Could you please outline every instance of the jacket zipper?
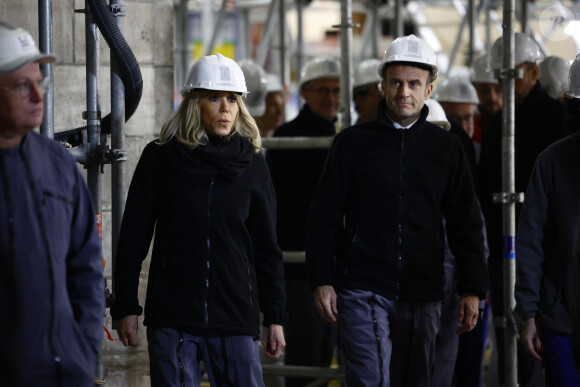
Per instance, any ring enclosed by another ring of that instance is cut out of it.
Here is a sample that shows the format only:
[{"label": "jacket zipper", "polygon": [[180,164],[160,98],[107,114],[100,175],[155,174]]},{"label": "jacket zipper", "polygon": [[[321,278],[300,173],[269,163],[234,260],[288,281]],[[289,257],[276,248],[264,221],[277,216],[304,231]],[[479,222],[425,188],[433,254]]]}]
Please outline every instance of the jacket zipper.
[{"label": "jacket zipper", "polygon": [[50,307],[48,343],[55,363],[57,376],[57,384],[61,385],[61,377],[62,373],[60,357],[54,345],[53,339],[55,314],[54,310],[55,306],[55,277],[53,265],[53,259],[48,236],[47,236],[43,221],[42,210],[40,201],[37,196],[37,192],[40,192],[36,187],[31,167],[25,154],[21,146],[20,150],[20,154],[27,172],[27,177],[32,191],[32,195],[37,211],[37,218],[40,226],[44,244],[47,255],[50,284]]},{"label": "jacket zipper", "polygon": [[214,177],[211,177],[208,189],[207,208],[207,228],[206,247],[207,251],[206,260],[206,268],[205,287],[204,310],[204,325],[206,329],[209,324],[208,302],[209,294],[209,282],[210,260],[210,250],[211,246],[210,239],[211,217],[211,213],[212,193],[214,182]]},{"label": "jacket zipper", "polygon": [[245,256],[245,264],[247,272],[247,277],[249,289],[249,296],[250,304],[253,305],[252,292],[252,288],[250,272],[250,267],[248,262],[248,258],[249,257]]},{"label": "jacket zipper", "polygon": [[[404,162],[405,140],[405,131],[403,128],[401,135],[400,162],[399,192],[398,203],[398,216],[397,239],[397,260],[399,275],[401,275],[402,271],[402,229],[403,207],[403,200],[404,178]],[[398,295],[400,290],[400,279],[396,285],[396,294],[395,299],[398,299]]]}]

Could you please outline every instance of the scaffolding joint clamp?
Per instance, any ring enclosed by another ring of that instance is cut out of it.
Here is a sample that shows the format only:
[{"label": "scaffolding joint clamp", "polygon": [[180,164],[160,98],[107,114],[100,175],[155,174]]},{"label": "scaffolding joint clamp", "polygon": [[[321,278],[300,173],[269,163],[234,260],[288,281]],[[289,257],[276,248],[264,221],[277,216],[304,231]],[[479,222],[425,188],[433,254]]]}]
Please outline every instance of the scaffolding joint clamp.
[{"label": "scaffolding joint clamp", "polygon": [[342,24],[333,25],[330,27],[339,29],[346,28],[358,28],[362,26],[358,23],[340,23]]},{"label": "scaffolding joint clamp", "polygon": [[523,70],[522,68],[516,69],[518,68],[513,68],[509,69],[500,69],[494,70],[494,76],[495,78],[500,80],[505,79],[523,79]]},{"label": "scaffolding joint clamp", "polygon": [[506,318],[502,316],[495,316],[494,319],[494,326],[497,328],[506,328],[507,326],[507,318]]},{"label": "scaffolding joint clamp", "polygon": [[524,194],[523,192],[515,193],[504,192],[500,192],[498,193],[494,193],[492,197],[494,203],[506,204],[515,203],[523,203],[524,199]]},{"label": "scaffolding joint clamp", "polygon": [[112,4],[114,5],[110,5],[109,7],[113,16],[116,17],[122,17],[126,16],[126,6],[123,4]]},{"label": "scaffolding joint clamp", "polygon": [[101,111],[90,111],[92,112],[83,111],[82,114],[82,119],[87,120],[101,120]]},{"label": "scaffolding joint clamp", "polygon": [[115,161],[115,162],[122,161],[126,161],[127,159],[127,153],[125,150],[119,149],[111,149],[107,148],[105,151],[105,157],[106,159],[109,163]]}]

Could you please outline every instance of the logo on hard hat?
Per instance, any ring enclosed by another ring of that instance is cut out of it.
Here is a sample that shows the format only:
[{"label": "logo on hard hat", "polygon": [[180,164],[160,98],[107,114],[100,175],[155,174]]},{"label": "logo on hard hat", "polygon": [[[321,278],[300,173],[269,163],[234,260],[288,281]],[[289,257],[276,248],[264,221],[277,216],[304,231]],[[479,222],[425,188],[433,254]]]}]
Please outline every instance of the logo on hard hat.
[{"label": "logo on hard hat", "polygon": [[29,34],[23,34],[16,36],[17,45],[16,47],[20,53],[25,54],[35,52],[36,48],[35,42]]},{"label": "logo on hard hat", "polygon": [[225,66],[219,66],[219,84],[231,84],[232,81],[229,67]]},{"label": "logo on hard hat", "polygon": [[572,34],[570,30],[570,21],[574,21],[574,15],[571,10],[561,4],[547,6],[541,13],[539,19],[539,29],[544,38],[554,41],[561,41],[569,38]]}]

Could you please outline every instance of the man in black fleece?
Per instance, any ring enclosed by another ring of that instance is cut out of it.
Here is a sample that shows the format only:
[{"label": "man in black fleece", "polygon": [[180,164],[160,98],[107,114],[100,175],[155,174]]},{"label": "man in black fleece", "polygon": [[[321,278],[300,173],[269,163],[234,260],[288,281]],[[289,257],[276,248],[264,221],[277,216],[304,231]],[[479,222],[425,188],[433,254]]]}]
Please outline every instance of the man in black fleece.
[{"label": "man in black fleece", "polygon": [[311,272],[316,306],[321,316],[338,325],[345,360],[347,385],[356,386],[430,386],[430,368],[434,360],[436,332],[439,324],[444,278],[443,270],[444,248],[443,216],[451,250],[455,256],[460,277],[456,290],[461,294],[458,333],[470,331],[477,322],[479,300],[485,297],[485,265],[481,217],[472,179],[464,151],[457,137],[426,121],[428,110],[423,104],[431,94],[437,71],[434,51],[424,40],[412,35],[395,40],[387,49],[379,70],[385,103],[379,106],[377,119],[342,131],[334,140],[321,181],[314,198],[307,226],[306,257]]}]

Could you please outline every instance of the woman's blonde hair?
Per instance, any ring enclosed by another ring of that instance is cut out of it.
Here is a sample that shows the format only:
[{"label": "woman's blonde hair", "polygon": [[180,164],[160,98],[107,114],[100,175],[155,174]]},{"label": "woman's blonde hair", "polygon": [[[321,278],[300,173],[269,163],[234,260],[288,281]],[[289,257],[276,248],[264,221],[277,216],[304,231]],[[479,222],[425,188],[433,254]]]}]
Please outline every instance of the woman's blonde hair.
[{"label": "woman's blonde hair", "polygon": [[[209,140],[205,129],[202,125],[201,114],[201,104],[204,98],[217,91],[194,89],[188,92],[178,108],[171,117],[164,125],[161,130],[159,144],[164,144],[170,141],[174,136],[180,142],[191,149],[201,145],[207,144]],[[239,133],[242,136],[248,139],[254,148],[254,152],[257,153],[261,150],[261,139],[258,127],[254,119],[249,113],[240,95],[235,93],[231,93],[235,96],[239,110],[231,131],[226,138],[227,139],[235,133]]]}]

